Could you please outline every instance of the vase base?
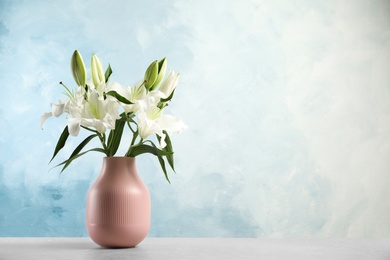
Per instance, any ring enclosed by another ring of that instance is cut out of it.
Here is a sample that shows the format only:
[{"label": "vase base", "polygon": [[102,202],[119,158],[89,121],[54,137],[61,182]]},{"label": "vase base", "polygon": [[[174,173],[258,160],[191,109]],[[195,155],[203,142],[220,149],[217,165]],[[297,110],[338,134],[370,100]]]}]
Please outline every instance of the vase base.
[{"label": "vase base", "polygon": [[140,243],[146,236],[148,232],[149,226],[142,226],[138,225],[128,226],[122,226],[100,225],[95,225],[91,224],[87,226],[88,233],[90,237],[94,242],[102,247],[107,248],[130,248],[134,247]]}]

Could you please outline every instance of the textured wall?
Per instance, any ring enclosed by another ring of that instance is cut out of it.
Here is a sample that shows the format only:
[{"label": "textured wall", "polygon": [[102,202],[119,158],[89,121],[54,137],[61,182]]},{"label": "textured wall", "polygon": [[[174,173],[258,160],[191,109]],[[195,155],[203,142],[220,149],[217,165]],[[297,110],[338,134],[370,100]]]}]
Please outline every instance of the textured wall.
[{"label": "textured wall", "polygon": [[[152,60],[168,56],[169,67],[181,72],[182,77],[170,111],[184,120],[189,127],[183,134],[173,136],[178,174],[171,176],[172,186],[166,183],[155,158],[141,155],[138,160],[139,171],[150,189],[152,197],[152,224],[149,236],[259,236],[356,237],[390,237],[390,225],[390,2],[385,0],[363,1],[314,1],[308,0],[286,1],[141,1],[12,1],[0,0],[0,236],[85,236],[85,199],[88,188],[100,170],[101,158],[99,154],[91,154],[78,160],[61,175],[48,164],[58,137],[64,127],[65,119],[51,118],[46,122],[44,132],[39,127],[39,117],[50,109],[49,104],[61,98],[60,80],[72,85],[69,63],[73,50],[78,48],[88,61],[91,54],[96,53],[105,65],[110,61],[114,71],[112,79],[125,84],[132,84],[143,76],[144,69]],[[67,157],[81,138],[73,138],[57,162]]]}]

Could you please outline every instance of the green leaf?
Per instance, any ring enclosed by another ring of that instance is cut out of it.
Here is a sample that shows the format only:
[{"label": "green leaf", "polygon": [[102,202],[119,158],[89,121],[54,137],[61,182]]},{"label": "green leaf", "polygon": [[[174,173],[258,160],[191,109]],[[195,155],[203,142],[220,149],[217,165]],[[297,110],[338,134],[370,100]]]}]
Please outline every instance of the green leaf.
[{"label": "green leaf", "polygon": [[160,99],[160,102],[165,102],[163,103],[170,101],[173,97],[175,90],[173,90],[170,95],[170,96],[164,99]]},{"label": "green leaf", "polygon": [[166,144],[167,144],[165,148],[164,146],[164,150],[168,152],[172,152],[172,154],[171,155],[167,155],[167,159],[169,164],[174,172],[175,172],[174,165],[174,155],[172,143],[168,134],[165,130],[164,133],[166,135],[165,140]]},{"label": "green leaf", "polygon": [[125,112],[121,114],[121,119],[116,120],[115,125],[115,129],[110,131],[108,142],[109,156],[114,156],[118,149],[120,144],[121,139],[123,132],[123,130],[127,120]]},{"label": "green leaf", "polygon": [[[109,147],[109,145],[112,141],[113,136],[114,132],[114,130],[115,130],[117,125],[115,125],[115,129],[113,130],[111,130],[109,135],[107,143],[108,145]],[[126,113],[124,112],[121,114],[120,115],[121,119],[118,120],[126,119]],[[114,123],[117,124],[117,122]]]},{"label": "green leaf", "polygon": [[144,142],[149,142],[151,145],[142,144],[138,145],[132,147],[130,154],[126,154],[126,156],[134,157],[145,153],[150,153],[158,157],[159,162],[164,174],[166,179],[170,183],[167,172],[164,159],[163,160],[163,156],[168,156],[173,154],[172,152],[164,151],[158,148],[157,147],[152,141],[148,140]]},{"label": "green leaf", "polygon": [[161,167],[165,176],[166,180],[170,183],[170,180],[169,180],[165,164],[165,162],[162,156],[166,156],[167,157],[171,155],[173,156],[173,152],[164,151],[157,148],[157,147],[152,141],[148,140],[145,142],[150,142],[150,143],[154,149],[158,150],[160,152],[155,156],[157,156]]},{"label": "green leaf", "polygon": [[[65,164],[61,171],[62,172],[66,169],[73,160],[79,157],[78,155],[83,148],[94,138],[98,136],[97,134],[95,134],[88,136],[86,139],[79,144],[68,159],[68,160],[65,161]],[[62,165],[62,163],[56,166]],[[103,148],[102,150],[104,151]]]},{"label": "green leaf", "polygon": [[108,81],[112,73],[112,70],[110,64],[108,64],[108,67],[105,73],[105,82],[109,82]]},{"label": "green leaf", "polygon": [[164,159],[160,156],[158,156],[158,159],[160,163],[160,165],[164,173],[165,177],[168,182],[169,183],[171,184],[169,179],[168,176],[165,165]]},{"label": "green leaf", "polygon": [[133,103],[115,91],[112,90],[112,91],[107,92],[106,95],[109,95],[114,97],[119,101],[125,104],[135,104]]},{"label": "green leaf", "polygon": [[128,153],[126,156],[135,157],[142,154],[146,153],[150,153],[156,156],[166,156],[171,154],[173,153],[167,152],[157,148],[150,140],[149,142],[154,146],[151,146],[144,144],[137,145],[132,147],[132,148],[129,155]]},{"label": "green leaf", "polygon": [[[84,152],[78,154],[74,156],[72,157],[74,158],[70,158],[67,160],[66,160],[63,162],[55,166],[54,168],[62,165],[67,164],[61,171],[61,174],[65,169],[71,162],[72,161],[78,158],[87,153],[93,151],[104,153],[105,153],[105,150],[101,148],[94,148],[89,150],[88,150]],[[70,161],[68,160],[72,160]]]},{"label": "green leaf", "polygon": [[66,126],[63,131],[59,139],[55,148],[54,154],[53,155],[49,163],[54,159],[57,154],[64,146],[69,135],[68,126]]},{"label": "green leaf", "polygon": [[141,145],[137,146],[134,146],[132,150],[134,154],[134,157],[139,155],[142,154],[146,153],[150,153],[156,156],[158,155],[158,151],[154,147],[146,145]]},{"label": "green leaf", "polygon": [[[174,165],[174,154],[173,150],[172,143],[168,134],[164,129],[163,133],[165,134],[165,138],[166,146],[163,148],[162,149],[163,151],[170,152],[171,154],[166,156],[168,162],[173,171],[175,172]],[[160,136],[156,135],[159,142],[160,142],[161,138]]]}]

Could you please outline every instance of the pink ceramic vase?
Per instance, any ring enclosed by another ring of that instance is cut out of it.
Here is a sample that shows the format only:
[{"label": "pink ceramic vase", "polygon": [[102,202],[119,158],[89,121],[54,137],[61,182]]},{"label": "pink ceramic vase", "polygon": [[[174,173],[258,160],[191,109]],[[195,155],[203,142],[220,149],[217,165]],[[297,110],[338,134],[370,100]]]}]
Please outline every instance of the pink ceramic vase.
[{"label": "pink ceramic vase", "polygon": [[113,248],[118,247],[133,247],[141,242],[147,235],[150,225],[150,195],[146,186],[140,178],[137,171],[135,158],[131,157],[104,157],[100,174],[88,192],[86,212],[86,223],[88,234],[94,242],[103,247]]}]

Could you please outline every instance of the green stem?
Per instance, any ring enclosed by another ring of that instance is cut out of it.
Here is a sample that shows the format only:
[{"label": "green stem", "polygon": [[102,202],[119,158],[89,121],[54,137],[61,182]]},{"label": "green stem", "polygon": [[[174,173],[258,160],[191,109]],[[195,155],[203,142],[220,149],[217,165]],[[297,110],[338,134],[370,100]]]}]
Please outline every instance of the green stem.
[{"label": "green stem", "polygon": [[81,125],[81,127],[85,129],[94,133],[99,134],[97,131],[89,128]]},{"label": "green stem", "polygon": [[127,124],[129,128],[132,132],[134,135],[136,131],[135,132],[131,126],[130,122],[128,121],[126,121]]},{"label": "green stem", "polygon": [[98,133],[98,136],[103,147],[103,149],[107,157],[109,156],[109,149],[108,149],[106,144],[105,143],[106,141],[105,140],[106,138],[104,133],[102,134]]},{"label": "green stem", "polygon": [[131,122],[132,122],[136,124],[136,123],[132,118],[135,116],[132,114],[126,114],[126,118],[127,118],[126,122],[129,128],[132,132],[134,134],[137,132],[135,131],[134,130],[131,126]]},{"label": "green stem", "polygon": [[83,128],[94,133],[98,136],[103,148],[104,152],[108,158],[109,155],[109,150],[106,144],[106,137],[105,133],[102,134],[97,131],[84,126],[80,126]]},{"label": "green stem", "polygon": [[[133,147],[136,140],[138,136],[138,131],[134,132],[132,140],[130,144],[130,146],[126,154],[126,156],[129,156],[131,154],[132,150]],[[142,138],[141,139],[142,141]]]}]

